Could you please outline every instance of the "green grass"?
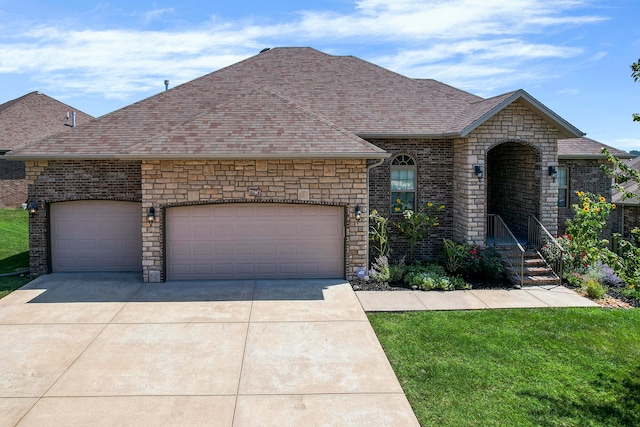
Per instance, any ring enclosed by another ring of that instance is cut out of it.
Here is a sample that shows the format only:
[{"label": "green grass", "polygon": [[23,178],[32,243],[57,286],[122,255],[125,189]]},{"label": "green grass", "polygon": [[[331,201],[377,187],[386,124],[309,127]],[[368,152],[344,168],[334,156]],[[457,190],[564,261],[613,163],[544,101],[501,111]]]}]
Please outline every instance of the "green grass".
[{"label": "green grass", "polygon": [[446,312],[377,313],[368,316],[422,426],[640,426],[640,310],[579,309],[494,310]]},{"label": "green grass", "polygon": [[[16,209],[0,209],[0,274],[24,270],[29,269],[28,217],[27,211]],[[29,282],[32,279],[28,276],[21,277],[0,277],[0,298]]]}]

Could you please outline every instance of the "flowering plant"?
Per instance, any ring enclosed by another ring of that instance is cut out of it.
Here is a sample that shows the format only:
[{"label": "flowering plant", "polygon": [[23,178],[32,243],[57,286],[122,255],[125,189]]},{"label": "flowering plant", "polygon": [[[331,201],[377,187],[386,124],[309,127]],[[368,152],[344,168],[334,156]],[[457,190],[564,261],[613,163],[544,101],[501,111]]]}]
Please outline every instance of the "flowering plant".
[{"label": "flowering plant", "polygon": [[571,236],[569,248],[575,259],[581,258],[585,267],[595,263],[605,256],[607,256],[606,244],[610,243],[606,240],[601,240],[600,236],[606,224],[610,211],[616,208],[615,204],[608,203],[604,197],[595,195],[591,193],[578,191],[577,194],[579,198],[579,203],[572,206],[575,215],[573,219],[567,220],[567,226],[566,231],[567,235]]},{"label": "flowering plant", "polygon": [[[414,253],[417,243],[425,237],[429,228],[438,226],[439,222],[436,212],[444,209],[444,205],[435,206],[431,201],[422,206],[419,210],[415,211],[408,209],[404,209],[403,214],[403,220],[393,224],[400,230],[401,235],[406,239],[409,245],[409,259],[414,260]],[[399,198],[396,203],[403,204]]]}]

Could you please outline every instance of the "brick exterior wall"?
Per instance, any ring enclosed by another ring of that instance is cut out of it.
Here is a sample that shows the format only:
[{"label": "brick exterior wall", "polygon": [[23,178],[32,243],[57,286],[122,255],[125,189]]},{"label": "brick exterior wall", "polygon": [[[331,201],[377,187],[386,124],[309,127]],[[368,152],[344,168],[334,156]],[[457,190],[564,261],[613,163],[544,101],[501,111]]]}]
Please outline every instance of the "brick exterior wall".
[{"label": "brick exterior wall", "polygon": [[27,186],[25,178],[25,166],[24,162],[7,160],[0,156],[0,208],[18,208],[25,202],[27,195]]},{"label": "brick exterior wall", "polygon": [[[354,278],[358,267],[366,267],[368,246],[366,212],[368,213],[366,161],[358,159],[348,160],[319,159],[315,160],[244,160],[142,161],[142,190],[143,212],[153,205],[156,215],[156,222],[143,226],[143,280],[149,282],[159,282],[165,280],[164,261],[164,230],[162,226],[165,209],[174,206],[208,203],[243,202],[331,204],[346,207],[345,267],[347,280]],[[355,219],[355,208],[358,204],[366,217],[358,223]],[[250,196],[250,190],[259,190],[260,196]]]},{"label": "brick exterior wall", "polygon": [[624,227],[619,227],[615,229],[615,231],[622,234],[622,237],[628,240],[635,240],[635,238],[631,235],[630,231],[636,228],[640,227],[640,206],[619,206],[617,214],[617,223],[621,225],[624,223]]},{"label": "brick exterior wall", "polygon": [[[439,212],[439,226],[432,229],[424,241],[418,244],[414,255],[416,259],[424,260],[437,258],[439,251],[442,246],[442,238],[452,238],[453,228],[453,144],[451,140],[439,139],[428,140],[422,139],[400,139],[396,140],[388,139],[371,139],[370,142],[390,153],[391,157],[385,160],[383,164],[370,170],[369,179],[370,195],[369,199],[370,209],[376,209],[382,215],[393,220],[402,220],[401,214],[391,212],[390,187],[390,167],[392,159],[399,154],[408,154],[416,161],[417,197],[417,208],[429,202],[439,205],[445,205],[445,209]],[[397,259],[407,254],[408,250],[406,242],[400,235],[396,227],[391,226],[389,230],[391,239],[392,258]]]},{"label": "brick exterior wall", "polygon": [[[562,208],[558,208],[558,233],[563,234],[566,229],[566,221],[573,217],[573,210],[571,206],[578,203],[579,199],[575,192],[582,191],[590,192],[598,195],[602,195],[607,201],[611,201],[612,193],[612,182],[611,177],[604,173],[599,167],[605,163],[604,159],[600,160],[592,159],[561,159],[558,166],[568,168],[569,174],[569,202],[567,207]],[[618,215],[611,215],[609,227],[604,231],[604,238],[610,238],[613,230],[617,230],[619,227],[617,219]]]},{"label": "brick exterior wall", "polygon": [[141,187],[141,173],[140,162],[134,161],[81,161],[62,160],[58,161],[26,161],[26,180],[28,187],[29,200],[36,200],[39,204],[39,210],[29,217],[30,260],[31,273],[35,275],[50,273],[49,232],[49,203],[76,200],[119,200],[140,202],[142,198]]},{"label": "brick exterior wall", "polygon": [[516,237],[526,237],[528,233],[528,216],[533,215],[539,218],[540,214],[540,190],[541,166],[539,153],[535,148],[523,143],[507,142],[491,149],[488,154],[486,171],[487,175],[488,201],[487,208],[488,214],[499,214]]},{"label": "brick exterior wall", "polygon": [[[558,166],[557,151],[558,130],[530,110],[524,103],[516,101],[470,133],[469,137],[462,139],[455,139],[453,156],[455,165],[453,177],[454,200],[453,213],[453,228],[455,240],[482,244],[485,240],[486,216],[488,212],[487,202],[488,184],[494,171],[488,169],[487,156],[489,150],[504,143],[524,144],[536,150],[534,171],[532,176],[539,177],[539,184],[531,183],[532,186],[539,185],[539,190],[530,190],[539,193],[539,219],[552,234],[557,233],[557,187],[548,173],[543,173],[549,165]],[[473,171],[476,164],[480,165],[484,172],[484,179],[480,182]],[[520,166],[524,170],[531,170],[532,156],[518,161],[526,163]],[[511,177],[513,184],[524,178]],[[529,152],[523,149],[522,153]]]}]

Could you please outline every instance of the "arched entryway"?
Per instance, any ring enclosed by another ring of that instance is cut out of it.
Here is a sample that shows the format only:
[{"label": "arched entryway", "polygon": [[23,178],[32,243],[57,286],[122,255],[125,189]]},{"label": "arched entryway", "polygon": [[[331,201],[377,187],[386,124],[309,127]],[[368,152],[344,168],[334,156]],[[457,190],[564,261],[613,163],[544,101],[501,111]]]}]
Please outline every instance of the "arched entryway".
[{"label": "arched entryway", "polygon": [[519,142],[506,142],[491,148],[487,155],[487,203],[488,213],[500,215],[513,234],[519,239],[526,240],[529,214],[539,217],[541,202],[541,154],[535,147]]}]

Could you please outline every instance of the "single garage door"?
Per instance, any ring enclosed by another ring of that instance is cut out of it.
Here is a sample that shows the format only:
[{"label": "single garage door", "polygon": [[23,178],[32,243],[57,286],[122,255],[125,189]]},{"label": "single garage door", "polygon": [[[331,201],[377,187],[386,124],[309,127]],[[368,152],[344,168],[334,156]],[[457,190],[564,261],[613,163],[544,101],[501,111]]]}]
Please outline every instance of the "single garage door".
[{"label": "single garage door", "polygon": [[168,208],[167,213],[167,276],[169,280],[211,279],[294,278],[344,278],[344,208],[329,206],[285,204],[262,204],[246,203],[237,204],[202,205]]},{"label": "single garage door", "polygon": [[142,243],[141,231],[142,221],[141,203],[116,201],[93,201],[53,202],[50,210],[52,265],[53,272],[112,271],[141,271]]}]

